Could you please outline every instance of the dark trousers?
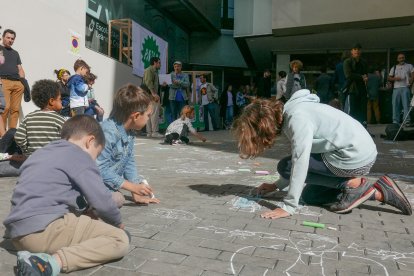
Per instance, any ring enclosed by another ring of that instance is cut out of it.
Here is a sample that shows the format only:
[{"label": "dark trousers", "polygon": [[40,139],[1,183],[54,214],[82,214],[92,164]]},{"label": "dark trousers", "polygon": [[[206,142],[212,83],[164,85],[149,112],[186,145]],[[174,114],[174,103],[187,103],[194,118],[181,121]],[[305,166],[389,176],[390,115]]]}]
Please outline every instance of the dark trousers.
[{"label": "dark trousers", "polygon": [[[309,162],[309,166],[306,181],[306,185],[302,192],[301,198],[306,204],[313,205],[324,205],[333,203],[338,201],[338,197],[342,192],[350,178],[343,177],[339,177],[333,174],[325,164],[322,159],[321,154],[311,154]],[[279,161],[277,168],[278,173],[285,179],[290,179],[292,166],[291,156],[288,156]]]},{"label": "dark trousers", "polygon": [[172,115],[172,119],[173,121],[177,119],[180,115],[182,109],[185,105],[185,103],[184,101],[180,101],[170,100],[170,106]]},{"label": "dark trousers", "polygon": [[203,105],[203,114],[205,126],[204,130],[207,131],[209,130],[209,118],[208,114],[210,114],[213,130],[217,130],[218,129],[217,122],[216,108],[217,104],[213,103],[210,103],[206,105]]},{"label": "dark trousers", "polygon": [[349,102],[350,108],[349,115],[361,123],[361,124],[366,125],[367,119],[367,98],[366,93],[351,93],[353,94],[349,94]]},{"label": "dark trousers", "polygon": [[180,140],[188,145],[189,141],[188,137],[184,136],[181,136],[177,133],[172,133],[167,135],[166,135],[165,139],[165,143],[166,143],[171,145],[172,144],[174,140]]}]

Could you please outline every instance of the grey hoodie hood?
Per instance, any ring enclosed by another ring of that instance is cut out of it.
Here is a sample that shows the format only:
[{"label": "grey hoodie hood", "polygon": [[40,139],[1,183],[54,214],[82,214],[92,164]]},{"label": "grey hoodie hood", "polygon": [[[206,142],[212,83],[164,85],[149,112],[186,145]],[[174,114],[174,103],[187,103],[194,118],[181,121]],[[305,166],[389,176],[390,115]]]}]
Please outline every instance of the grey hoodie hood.
[{"label": "grey hoodie hood", "polygon": [[298,103],[306,102],[310,102],[319,103],[320,101],[319,97],[315,94],[311,94],[309,89],[302,89],[297,91],[296,91],[286,103],[284,107],[284,113],[288,112],[288,111],[293,109]]}]

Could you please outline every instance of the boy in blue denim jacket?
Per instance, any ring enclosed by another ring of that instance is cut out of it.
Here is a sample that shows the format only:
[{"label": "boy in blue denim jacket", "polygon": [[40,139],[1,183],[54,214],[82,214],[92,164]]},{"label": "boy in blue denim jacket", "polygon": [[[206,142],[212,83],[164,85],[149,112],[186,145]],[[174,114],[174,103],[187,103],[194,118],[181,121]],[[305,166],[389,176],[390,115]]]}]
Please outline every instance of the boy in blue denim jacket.
[{"label": "boy in blue denim jacket", "polygon": [[125,200],[123,195],[119,192],[120,188],[131,192],[133,200],[137,203],[159,203],[159,200],[151,197],[153,190],[138,173],[134,155],[134,143],[135,137],[134,132],[143,128],[146,124],[152,111],[151,100],[149,96],[141,89],[131,84],[127,84],[119,89],[114,98],[113,107],[108,119],[104,121],[101,125],[105,135],[106,142],[105,147],[97,159],[97,163],[102,177],[106,186],[113,192],[112,195],[119,208],[122,206]]}]

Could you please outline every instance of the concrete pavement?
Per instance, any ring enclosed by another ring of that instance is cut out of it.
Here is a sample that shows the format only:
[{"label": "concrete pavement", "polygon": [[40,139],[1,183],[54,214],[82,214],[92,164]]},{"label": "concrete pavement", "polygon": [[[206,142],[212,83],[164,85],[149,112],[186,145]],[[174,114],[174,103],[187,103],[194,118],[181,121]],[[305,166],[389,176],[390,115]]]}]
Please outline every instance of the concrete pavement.
[{"label": "concrete pavement", "polygon": [[[304,206],[298,215],[274,221],[260,218],[260,213],[277,204],[281,196],[257,202],[255,195],[251,193],[253,188],[262,183],[276,180],[275,167],[277,161],[289,153],[289,145],[285,138],[278,137],[275,146],[263,156],[254,160],[242,160],[238,156],[236,143],[228,131],[204,132],[209,142],[203,143],[192,138],[193,144],[175,146],[163,145],[159,139],[136,138],[136,156],[139,171],[155,189],[155,195],[162,200],[160,204],[140,207],[129,201],[121,210],[124,221],[132,236],[132,240],[129,254],[121,260],[104,265],[70,274],[77,275],[266,275],[414,275],[414,218],[400,215],[393,207],[369,202],[354,210],[351,214],[339,215],[321,208]],[[375,134],[379,155],[370,177],[376,178],[384,173],[391,173],[414,205],[414,141],[391,142],[378,138],[386,126],[370,126],[370,131]],[[15,253],[7,240],[0,240],[0,275],[14,275]],[[0,220],[4,219],[10,209],[10,198],[16,178],[1,178],[0,183]],[[323,223],[335,230],[313,228],[300,225],[305,220]],[[255,175],[256,170],[268,170],[270,175]],[[5,231],[1,224],[0,231]]]}]

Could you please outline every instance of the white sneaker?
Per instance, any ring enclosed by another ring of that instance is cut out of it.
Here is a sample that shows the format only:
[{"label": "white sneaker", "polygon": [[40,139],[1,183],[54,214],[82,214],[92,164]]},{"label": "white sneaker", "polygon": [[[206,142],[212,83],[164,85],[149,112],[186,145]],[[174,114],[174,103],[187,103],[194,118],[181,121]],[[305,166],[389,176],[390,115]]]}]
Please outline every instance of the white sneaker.
[{"label": "white sneaker", "polygon": [[162,138],[165,136],[157,132],[154,132],[152,135],[153,138]]},{"label": "white sneaker", "polygon": [[180,140],[173,140],[172,145],[174,145],[174,146],[183,144],[184,143]]}]

